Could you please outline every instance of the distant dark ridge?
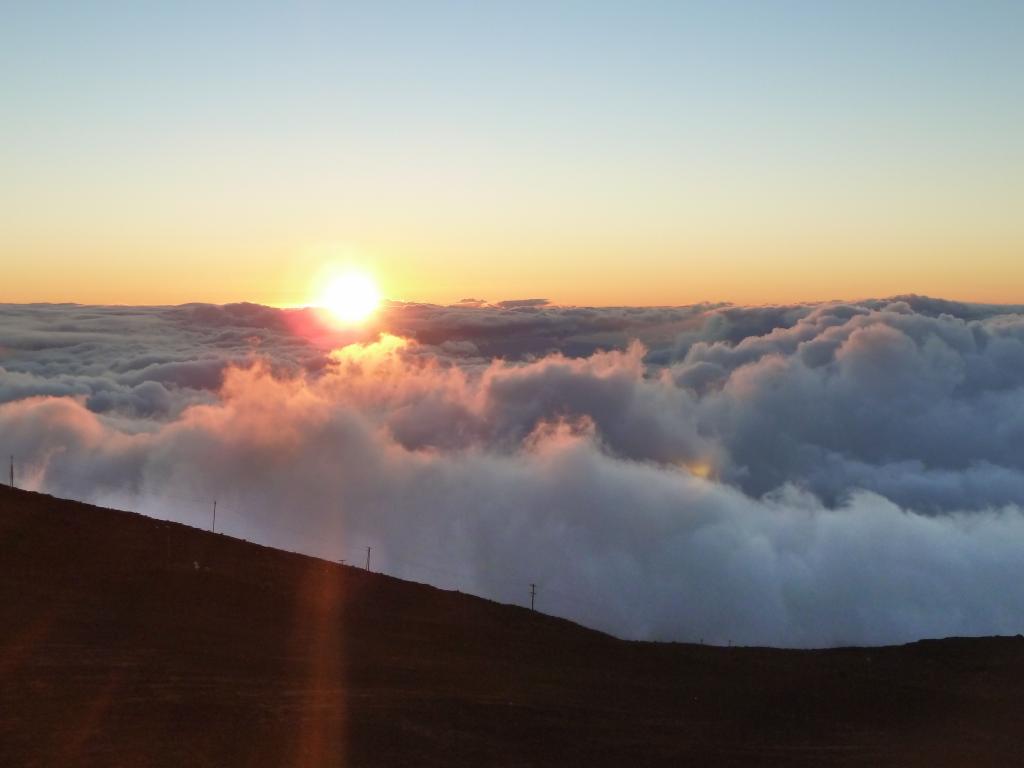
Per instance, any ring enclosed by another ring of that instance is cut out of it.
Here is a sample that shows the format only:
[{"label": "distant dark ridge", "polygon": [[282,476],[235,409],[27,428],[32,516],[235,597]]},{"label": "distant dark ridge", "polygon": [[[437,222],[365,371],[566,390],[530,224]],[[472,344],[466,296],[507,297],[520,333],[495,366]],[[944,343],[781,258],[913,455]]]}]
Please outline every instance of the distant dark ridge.
[{"label": "distant dark ridge", "polygon": [[625,642],[544,614],[401,580],[172,523],[2,487],[0,494],[0,766],[132,766],[751,765],[1009,765],[1024,751],[1024,639],[993,638],[924,641],[900,647],[807,651]]}]

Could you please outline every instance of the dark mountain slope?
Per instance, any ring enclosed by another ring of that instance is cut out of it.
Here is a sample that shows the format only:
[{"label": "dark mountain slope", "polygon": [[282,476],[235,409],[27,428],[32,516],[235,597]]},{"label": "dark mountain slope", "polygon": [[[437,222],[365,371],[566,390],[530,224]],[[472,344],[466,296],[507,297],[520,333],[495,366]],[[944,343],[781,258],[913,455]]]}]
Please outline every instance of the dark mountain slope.
[{"label": "dark mountain slope", "polygon": [[1013,638],[952,639],[879,649],[789,651],[625,642],[537,613],[129,514],[5,488],[0,489],[0,765],[188,766],[699,765],[1008,765],[1022,759],[1024,743],[1024,640]]}]

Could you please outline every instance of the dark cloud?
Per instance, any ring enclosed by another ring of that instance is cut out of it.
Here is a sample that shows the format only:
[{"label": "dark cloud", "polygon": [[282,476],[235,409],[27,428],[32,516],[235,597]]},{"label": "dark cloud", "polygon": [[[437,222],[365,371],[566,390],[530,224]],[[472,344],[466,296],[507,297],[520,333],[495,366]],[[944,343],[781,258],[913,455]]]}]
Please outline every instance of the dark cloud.
[{"label": "dark cloud", "polygon": [[[917,508],[956,508],[967,500],[942,502],[941,494],[912,492],[921,482],[893,483],[893,473],[910,472],[916,461],[932,473],[961,472],[985,464],[1020,474],[1024,464],[1015,446],[1024,428],[1021,410],[1024,379],[1024,317],[1017,314],[992,315],[982,320],[966,320],[942,313],[935,317],[912,312],[901,303],[877,310],[839,305],[819,306],[791,326],[737,342],[696,342],[672,369],[675,380],[684,385],[696,378],[703,416],[732,457],[724,475],[751,495],[760,495],[785,482],[798,482],[833,502],[856,487],[882,491],[898,503]],[[976,508],[1024,499],[1024,484],[1011,496],[1002,482],[988,492],[981,488],[967,504]]]},{"label": "dark cloud", "polygon": [[667,357],[681,331],[702,321],[707,305],[670,308],[600,308],[543,306],[513,307],[456,305],[447,307],[433,305],[396,303],[389,306],[381,318],[381,328],[426,344],[437,345],[452,341],[467,341],[473,343],[482,357],[520,360],[556,352],[575,357],[587,356],[601,349],[624,348],[633,340],[641,340],[652,354]]},{"label": "dark cloud", "polygon": [[542,307],[550,304],[549,299],[537,298],[531,299],[507,300],[497,302],[496,306],[502,309],[526,309]]},{"label": "dark cloud", "polygon": [[864,306],[874,309],[893,309],[934,317],[948,315],[965,320],[979,320],[999,315],[1024,313],[1024,305],[994,305],[958,302],[918,295],[910,294],[878,300],[863,301]]},{"label": "dark cloud", "polygon": [[370,544],[388,571],[511,600],[536,581],[549,609],[625,636],[796,645],[893,642],[934,635],[1018,632],[1024,625],[1024,560],[1017,551],[1024,527],[1024,316],[1017,309],[908,297],[860,302],[768,307],[591,308],[532,306],[390,304],[372,329],[339,333],[310,310],[282,310],[250,305],[123,308],[0,305],[0,448],[18,455],[25,485],[195,523],[206,520],[206,499],[219,498],[226,528],[237,535],[335,558]]},{"label": "dark cloud", "polygon": [[74,305],[0,305],[0,403],[36,395],[81,396],[95,412],[121,410],[137,416],[172,416],[193,403],[207,401],[221,385],[224,371],[228,366],[251,364],[256,358],[268,358],[280,373],[316,369],[324,364],[326,350],[292,333],[288,312],[252,304],[219,306],[187,305],[180,307],[94,307]]}]

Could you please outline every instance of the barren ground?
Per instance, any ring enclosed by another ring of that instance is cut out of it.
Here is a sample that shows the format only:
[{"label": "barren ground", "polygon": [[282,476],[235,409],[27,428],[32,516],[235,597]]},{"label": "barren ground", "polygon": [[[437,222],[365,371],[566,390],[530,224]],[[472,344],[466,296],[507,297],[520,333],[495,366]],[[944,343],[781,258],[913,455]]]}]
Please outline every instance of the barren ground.
[{"label": "barren ground", "polygon": [[885,648],[800,651],[626,642],[544,615],[133,515],[5,488],[0,489],[0,766],[144,766],[819,765],[1015,765],[1024,759],[1024,638],[952,639]]}]

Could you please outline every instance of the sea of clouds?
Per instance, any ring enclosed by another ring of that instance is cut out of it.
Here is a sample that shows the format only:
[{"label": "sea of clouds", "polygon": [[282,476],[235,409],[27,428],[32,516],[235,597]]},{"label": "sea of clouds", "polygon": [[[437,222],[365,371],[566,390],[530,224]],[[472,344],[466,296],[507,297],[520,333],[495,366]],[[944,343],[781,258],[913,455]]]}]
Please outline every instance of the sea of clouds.
[{"label": "sea of clouds", "polygon": [[795,646],[894,643],[930,636],[1019,633],[1024,623],[1024,307],[985,306],[910,296],[883,300],[762,307],[586,308],[549,306],[543,299],[492,303],[469,299],[452,306],[392,303],[370,328],[339,332],[315,312],[258,306],[96,307],[73,305],[0,305],[0,452],[15,455],[21,486],[198,525],[209,525],[212,500],[217,498],[219,531],[336,560],[361,561],[370,545],[375,569],[520,604],[536,582],[539,608],[629,638]]}]

